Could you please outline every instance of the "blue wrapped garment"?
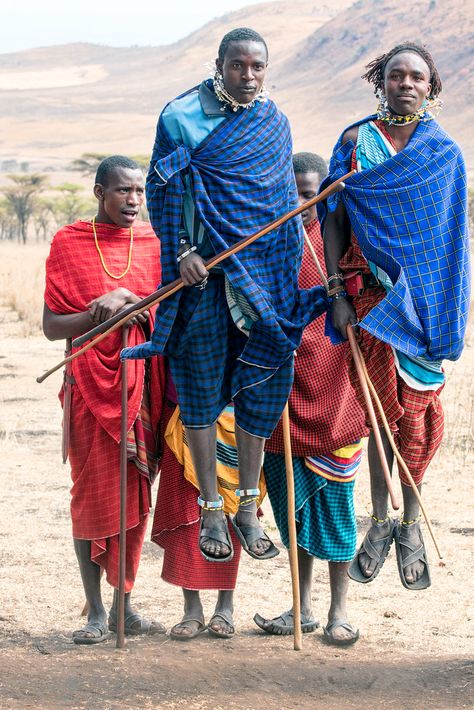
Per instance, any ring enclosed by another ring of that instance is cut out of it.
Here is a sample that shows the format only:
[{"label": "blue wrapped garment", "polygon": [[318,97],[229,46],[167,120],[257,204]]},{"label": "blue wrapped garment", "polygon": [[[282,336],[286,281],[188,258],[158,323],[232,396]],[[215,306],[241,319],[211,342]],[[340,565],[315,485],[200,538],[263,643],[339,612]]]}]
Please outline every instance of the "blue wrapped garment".
[{"label": "blue wrapped garment", "polygon": [[[267,100],[250,108],[227,113],[226,118],[195,148],[179,145],[172,139],[160,116],[147,184],[147,202],[152,224],[161,241],[163,285],[179,277],[177,260],[178,240],[185,186],[183,175],[187,171],[192,189],[196,211],[215,252],[219,253],[248,235],[252,234],[297,206],[296,188],[291,163],[292,146],[288,120],[278,110],[272,101]],[[304,327],[327,308],[327,299],[323,287],[299,291],[297,280],[301,261],[303,240],[301,220],[298,216],[221,263],[225,274],[234,288],[239,290],[257,316],[241,357],[243,363],[263,369],[280,367],[299,345]],[[121,357],[140,358],[166,352],[166,344],[175,320],[181,296],[179,292],[161,304],[151,342],[124,351]]]},{"label": "blue wrapped garment", "polygon": [[[419,123],[408,144],[403,150],[375,167],[357,173],[347,180],[345,190],[330,198],[327,205],[320,205],[319,216],[323,224],[328,210],[333,211],[342,198],[354,232],[365,258],[384,271],[394,286],[360,323],[362,328],[399,351],[413,357],[423,357],[432,362],[458,359],[462,351],[468,313],[470,290],[469,248],[467,218],[467,188],[465,167],[460,149],[435,120]],[[350,141],[343,145],[342,140],[346,128],[336,145],[330,162],[329,177],[320,189],[350,170],[354,144]],[[354,124],[350,128],[377,118],[371,116]]]}]

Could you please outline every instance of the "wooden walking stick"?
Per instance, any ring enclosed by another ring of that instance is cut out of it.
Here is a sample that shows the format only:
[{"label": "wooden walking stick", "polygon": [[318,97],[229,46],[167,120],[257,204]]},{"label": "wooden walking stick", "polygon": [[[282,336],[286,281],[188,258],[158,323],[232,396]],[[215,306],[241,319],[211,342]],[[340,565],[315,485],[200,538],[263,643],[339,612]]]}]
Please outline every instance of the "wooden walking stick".
[{"label": "wooden walking stick", "polygon": [[[120,450],[120,525],[119,548],[119,582],[117,606],[117,625],[116,648],[123,649],[125,644],[125,580],[126,558],[127,516],[127,470],[128,466],[127,451],[128,417],[128,385],[127,360],[121,362],[121,427]],[[128,329],[126,325],[122,327],[122,346],[127,348],[128,340]]]},{"label": "wooden walking stick", "polygon": [[[367,383],[365,365],[351,325],[347,325],[347,329],[348,337],[366,403],[369,416],[373,429],[377,447],[388,491],[390,496],[392,507],[397,511],[400,506],[397,497],[394,491],[391,476],[374,410]],[[314,248],[308,236],[305,231],[305,242],[315,262],[316,267],[324,285],[327,290],[327,281]]]},{"label": "wooden walking stick", "polygon": [[[92,347],[133,317],[156,305],[184,287],[182,279],[177,279],[156,291],[137,303],[132,305],[73,341],[73,347],[80,347],[89,339],[94,338],[91,342],[37,378],[38,383],[43,382],[48,376]],[[233,246],[226,249],[205,263],[207,269],[209,270],[231,255],[236,254],[244,248],[320,201],[327,199],[331,194],[342,189],[343,182],[354,174],[353,170],[332,183],[317,196],[284,215],[257,232],[241,240]]]},{"label": "wooden walking stick", "polygon": [[287,510],[289,541],[289,556],[292,584],[293,606],[294,640],[294,650],[302,650],[301,610],[300,605],[300,590],[298,561],[297,538],[295,514],[296,505],[295,500],[294,475],[290,430],[289,407],[287,402],[283,411],[282,418],[282,427],[284,443],[284,449],[287,489]]},{"label": "wooden walking stick", "polygon": [[347,328],[348,338],[354,359],[368,413],[372,428],[377,448],[392,506],[394,510],[400,509],[400,504],[394,490],[390,471],[387,461],[378,423],[376,417],[362,364],[358,354],[358,348],[352,325],[348,323]]}]

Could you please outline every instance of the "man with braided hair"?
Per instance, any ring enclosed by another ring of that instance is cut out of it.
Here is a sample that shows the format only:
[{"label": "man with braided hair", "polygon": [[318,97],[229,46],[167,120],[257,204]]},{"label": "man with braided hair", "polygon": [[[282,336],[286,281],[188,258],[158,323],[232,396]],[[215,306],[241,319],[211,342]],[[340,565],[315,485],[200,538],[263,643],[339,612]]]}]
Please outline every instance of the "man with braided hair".
[{"label": "man with braided hair", "polygon": [[[368,66],[364,78],[373,84],[380,102],[376,114],[346,128],[335,147],[329,168],[331,181],[352,167],[358,172],[348,180],[344,192],[330,199],[320,212],[324,233],[327,270],[337,288],[331,307],[332,324],[345,339],[347,325],[358,326],[360,347],[399,449],[420,491],[424,472],[441,443],[443,432],[443,411],[438,396],[444,385],[443,359],[456,360],[461,354],[467,318],[470,286],[465,167],[460,149],[432,117],[440,102],[441,81],[430,53],[422,45],[407,42],[376,58]],[[378,574],[395,536],[399,577],[407,589],[424,589],[430,585],[429,569],[418,519],[419,504],[406,476],[400,471],[404,508],[401,522],[390,520],[387,513],[387,490],[372,433],[368,444],[373,512],[370,527],[348,573],[359,582],[370,582]],[[363,400],[354,366],[351,361],[351,378],[361,404]],[[394,462],[387,437],[381,432],[390,466]]]},{"label": "man with braided hair", "polygon": [[126,350],[122,357],[141,358],[160,353],[167,354],[198,482],[201,511],[199,546],[201,554],[211,562],[230,561],[234,553],[216,477],[216,420],[231,399],[234,403],[239,472],[239,509],[231,520],[244,550],[259,561],[279,554],[257,520],[258,483],[265,439],[272,434],[287,400],[293,377],[293,355],[306,325],[327,308],[324,288],[298,289],[298,273],[302,255],[303,235],[300,219],[289,221],[208,272],[204,261],[279,218],[298,205],[291,161],[292,144],[288,121],[267,96],[263,84],[269,58],[266,43],[258,33],[248,28],[235,28],[224,37],[219,46],[215,76],[170,102],[161,113],[147,183],[147,202],[153,227],[161,240],[163,283],[168,283],[181,276],[186,287],[161,304],[151,343]]}]

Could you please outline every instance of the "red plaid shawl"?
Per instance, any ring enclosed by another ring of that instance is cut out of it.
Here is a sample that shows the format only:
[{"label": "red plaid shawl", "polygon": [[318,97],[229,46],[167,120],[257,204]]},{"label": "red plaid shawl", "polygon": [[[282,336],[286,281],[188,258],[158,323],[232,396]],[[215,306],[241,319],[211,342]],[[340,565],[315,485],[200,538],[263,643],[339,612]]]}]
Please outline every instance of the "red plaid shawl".
[{"label": "red plaid shawl", "polygon": [[[121,395],[119,354],[122,342],[120,331],[110,335],[98,345],[72,363],[76,383],[73,387],[70,453],[72,485],[71,512],[74,538],[93,540],[92,558],[107,570],[107,578],[112,585],[117,586],[119,513],[119,455]],[[143,297],[154,290],[160,279],[160,258],[159,241],[146,223],[138,223],[134,228],[134,240],[131,269],[120,282],[110,278],[102,268],[96,248],[90,222],[78,222],[62,229],[55,235],[46,267],[45,302],[52,311],[59,314],[76,313],[86,310],[88,303],[97,296],[122,286]],[[127,562],[126,589],[131,590],[138,565],[150,502],[149,482],[147,477],[140,475],[136,466],[129,460],[128,469],[127,523]],[[112,273],[121,273],[127,263],[130,237],[129,230],[106,224],[97,224],[97,232],[105,262]],[[153,358],[150,364],[150,424],[156,438],[161,413],[165,378],[162,358]],[[132,361],[128,366],[129,409],[127,425],[132,426],[138,415],[143,398],[144,376],[144,361]],[[135,326],[129,331],[129,341],[134,344],[146,340],[141,327]]]},{"label": "red plaid shawl", "polygon": [[[364,424],[363,412],[356,400],[353,390],[349,382],[347,363],[344,346],[333,346],[324,335],[324,318],[318,318],[304,329],[302,341],[295,358],[295,379],[289,402],[292,449],[295,456],[307,456],[328,453],[356,441],[367,434]],[[305,245],[299,280],[299,288],[308,288],[322,283],[310,252]],[[315,220],[307,226],[306,230],[324,271],[323,243],[321,236],[319,222]],[[266,450],[275,453],[283,453],[283,445],[281,421],[267,443]]]},{"label": "red plaid shawl", "polygon": [[[55,235],[46,264],[46,280],[45,301],[50,310],[58,314],[78,313],[86,310],[89,302],[95,298],[120,286],[127,288],[141,298],[155,290],[160,279],[160,253],[159,242],[148,223],[138,222],[134,227],[134,240],[131,269],[120,281],[110,278],[102,268],[96,248],[90,222],[79,221],[63,228]],[[72,370],[78,387],[89,409],[104,429],[118,443],[120,439],[120,364],[121,334],[120,330],[111,334],[100,343],[72,363]],[[127,263],[130,238],[130,230],[103,223],[97,225],[97,232],[102,253],[108,269],[113,273],[122,273]],[[144,362],[139,360],[128,363],[128,429],[132,426],[138,414],[142,399],[144,375]],[[152,358],[152,384],[164,380],[161,358]],[[146,340],[140,327],[132,327],[129,332],[129,345],[136,345]],[[152,421],[158,422],[161,411],[161,396],[151,398]]]}]

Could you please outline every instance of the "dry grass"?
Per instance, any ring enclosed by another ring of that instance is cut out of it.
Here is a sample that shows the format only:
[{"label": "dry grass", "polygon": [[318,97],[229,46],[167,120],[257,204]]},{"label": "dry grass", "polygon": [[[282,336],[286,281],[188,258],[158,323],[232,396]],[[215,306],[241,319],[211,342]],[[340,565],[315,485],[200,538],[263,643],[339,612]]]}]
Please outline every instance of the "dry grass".
[{"label": "dry grass", "polygon": [[49,244],[32,244],[22,245],[10,242],[0,242],[0,302],[14,311],[22,325],[21,330],[22,335],[27,336],[37,334],[41,331],[41,325],[44,290],[44,271],[45,261],[49,251]]}]

